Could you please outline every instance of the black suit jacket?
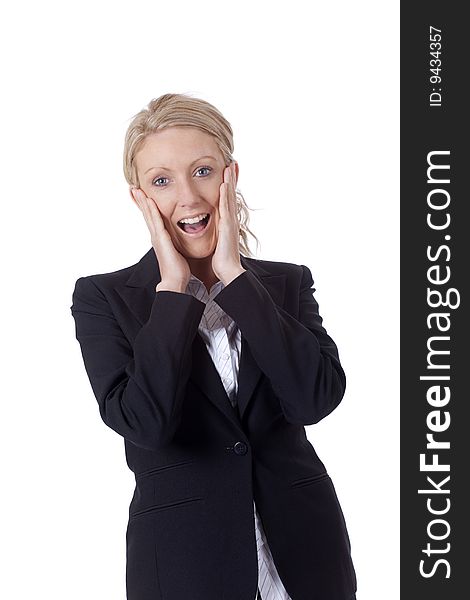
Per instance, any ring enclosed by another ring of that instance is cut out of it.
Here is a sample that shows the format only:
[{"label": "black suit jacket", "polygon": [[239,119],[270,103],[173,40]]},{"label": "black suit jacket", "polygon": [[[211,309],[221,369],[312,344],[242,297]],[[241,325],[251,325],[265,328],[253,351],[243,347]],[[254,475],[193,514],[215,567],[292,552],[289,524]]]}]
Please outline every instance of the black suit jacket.
[{"label": "black suit jacket", "polygon": [[258,572],[253,507],[254,498],[279,575],[293,600],[349,600],[355,597],[356,581],[347,529],[333,483],[305,433],[304,426],[318,422],[338,406],[345,392],[345,377],[336,346],[323,327],[315,298],[311,272],[306,266],[240,257],[244,271],[213,298],[240,327],[242,338],[236,409],[232,406],[198,329],[205,304],[189,294],[154,290],[161,278],[155,253],[152,247],[137,264],[114,272],[81,277],[76,281],[71,308],[85,366],[103,421],[124,438],[127,464],[135,474],[136,484],[126,534],[126,583],[128,600],[255,600]]}]

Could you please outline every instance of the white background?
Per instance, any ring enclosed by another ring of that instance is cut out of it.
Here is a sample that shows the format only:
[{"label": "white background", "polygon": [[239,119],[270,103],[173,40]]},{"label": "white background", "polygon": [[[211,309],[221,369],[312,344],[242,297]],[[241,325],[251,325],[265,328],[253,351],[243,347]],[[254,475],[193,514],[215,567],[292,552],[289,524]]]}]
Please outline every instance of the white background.
[{"label": "white background", "polygon": [[126,465],[122,438],[103,424],[84,369],[70,309],[73,286],[78,276],[111,271],[136,263],[150,247],[148,228],[129,196],[122,171],[123,138],[130,119],[153,98],[168,92],[189,93],[215,104],[232,124],[235,136],[235,157],[240,167],[238,186],[252,209],[250,225],[262,243],[258,258],[307,264],[312,272],[324,325],[337,344],[348,381],[343,403],[329,416],[306,431],[334,481],[348,527],[358,582],[358,600],[396,600],[399,591],[399,270],[399,2],[346,1],[206,2],[52,2],[19,2],[2,10],[0,44],[2,59],[2,292],[1,329],[3,341],[2,414],[2,596],[10,600],[43,597],[53,600],[125,600],[125,530],[134,481]]}]

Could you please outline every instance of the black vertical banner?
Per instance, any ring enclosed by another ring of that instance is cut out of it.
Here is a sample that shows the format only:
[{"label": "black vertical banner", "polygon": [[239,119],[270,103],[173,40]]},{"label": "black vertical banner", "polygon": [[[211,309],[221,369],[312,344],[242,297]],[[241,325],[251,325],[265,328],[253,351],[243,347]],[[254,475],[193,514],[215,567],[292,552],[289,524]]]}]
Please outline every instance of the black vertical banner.
[{"label": "black vertical banner", "polygon": [[470,169],[469,139],[470,107],[466,106],[469,48],[468,24],[463,14],[465,2],[401,2],[401,159],[401,312],[401,508],[401,600],[460,600],[469,596],[470,556],[470,355],[468,344],[470,315],[468,307],[470,267],[470,198],[465,182]]}]

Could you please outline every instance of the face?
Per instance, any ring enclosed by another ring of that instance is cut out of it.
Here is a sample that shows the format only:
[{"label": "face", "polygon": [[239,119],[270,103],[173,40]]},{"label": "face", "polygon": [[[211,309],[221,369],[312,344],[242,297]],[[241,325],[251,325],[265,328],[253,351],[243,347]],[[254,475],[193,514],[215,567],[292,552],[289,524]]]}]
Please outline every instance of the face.
[{"label": "face", "polygon": [[[212,255],[216,248],[218,234],[220,186],[223,181],[223,173],[225,166],[222,154],[211,136],[196,128],[184,127],[169,127],[148,136],[135,158],[135,163],[141,188],[149,198],[154,200],[160,212],[166,229],[170,234],[176,249],[188,258],[204,258]],[[208,214],[207,224],[201,233],[193,234],[184,231],[178,223],[181,219]],[[235,166],[238,180],[238,165]]]}]

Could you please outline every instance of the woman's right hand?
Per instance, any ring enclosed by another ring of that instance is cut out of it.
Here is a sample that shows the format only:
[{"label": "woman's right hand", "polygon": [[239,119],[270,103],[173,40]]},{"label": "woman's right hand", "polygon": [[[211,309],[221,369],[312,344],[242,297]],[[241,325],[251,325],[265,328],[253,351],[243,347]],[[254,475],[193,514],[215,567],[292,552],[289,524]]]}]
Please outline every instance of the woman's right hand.
[{"label": "woman's right hand", "polygon": [[154,200],[146,196],[145,192],[139,188],[131,188],[132,195],[141,210],[143,214],[151,235],[151,241],[157,258],[161,276],[161,280],[157,286],[156,291],[161,291],[166,290],[184,292],[191,275],[189,264],[185,258],[175,247],[169,233],[166,229],[160,212]]}]

